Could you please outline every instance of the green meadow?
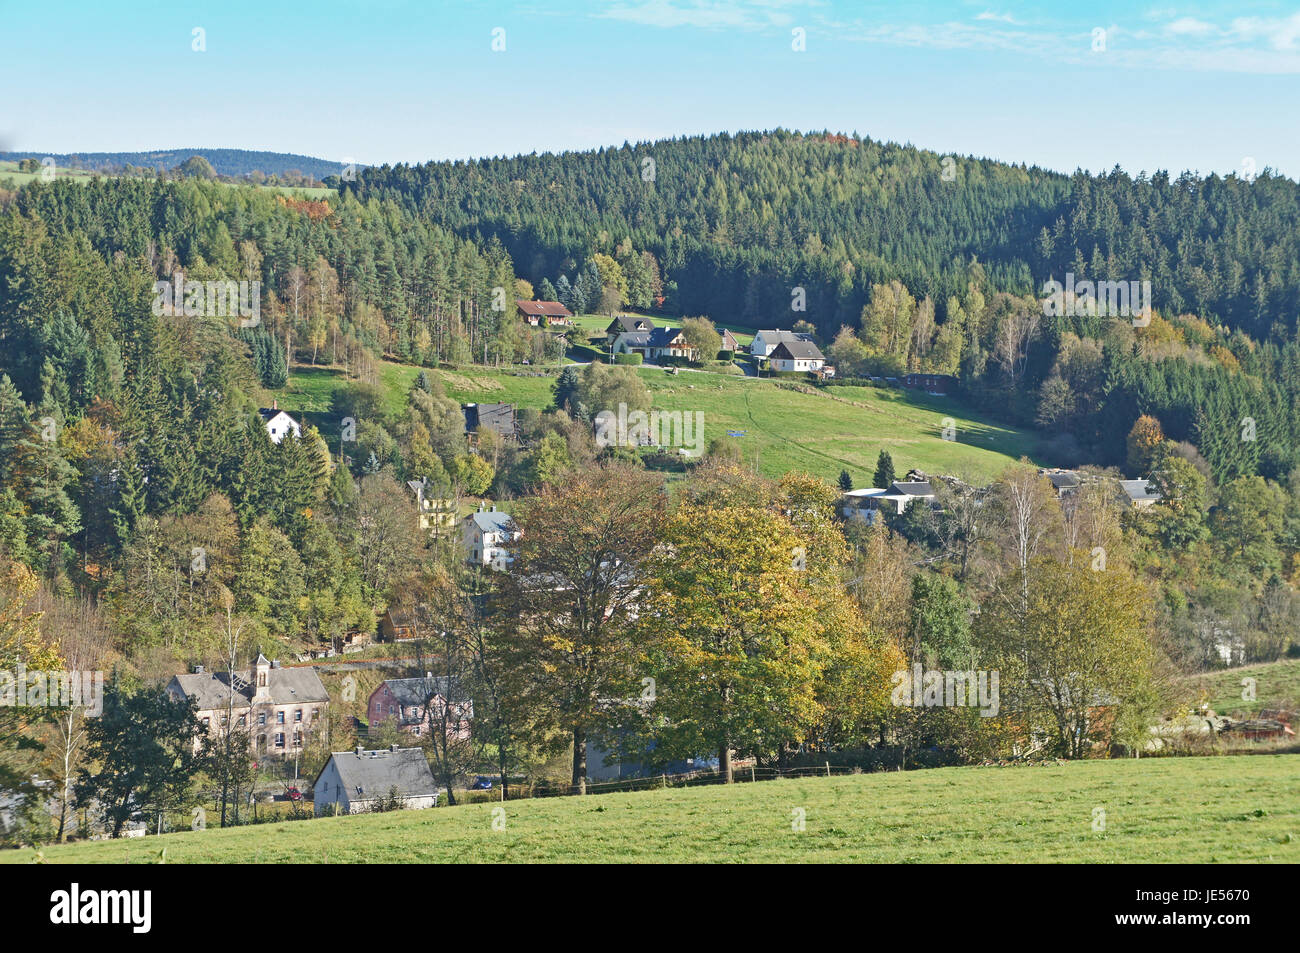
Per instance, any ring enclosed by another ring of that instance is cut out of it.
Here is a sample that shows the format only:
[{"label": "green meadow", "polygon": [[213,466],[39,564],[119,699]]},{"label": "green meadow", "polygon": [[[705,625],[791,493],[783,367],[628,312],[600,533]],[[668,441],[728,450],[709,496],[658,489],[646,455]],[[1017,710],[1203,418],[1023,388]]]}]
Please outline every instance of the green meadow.
[{"label": "green meadow", "polygon": [[486,863],[519,862],[677,863],[694,862],[1011,863],[1300,863],[1300,760],[1290,754],[1225,757],[1106,760],[1014,767],[966,767],[801,779],[478,804],[428,810],[272,823],[249,828],[210,829],[149,837],[0,852],[0,862],[99,863]]},{"label": "green meadow", "polygon": [[[674,376],[655,366],[637,370],[650,389],[655,410],[701,413],[703,442],[732,434],[745,459],[770,476],[800,469],[833,481],[846,468],[857,486],[869,485],[880,449],[889,449],[899,476],[914,467],[932,474],[952,474],[970,481],[988,482],[1010,463],[1024,456],[1041,464],[1036,436],[973,415],[954,400],[911,391],[870,387],[789,388],[770,380],[684,370]],[[448,395],[461,402],[502,402],[543,410],[551,405],[555,370],[466,368],[426,370],[430,377],[440,381]],[[281,408],[303,414],[330,439],[339,426],[328,413],[334,391],[351,385],[339,369],[293,367],[288,387],[277,394]],[[380,377],[389,413],[401,414],[408,390],[421,368],[382,361]]]}]

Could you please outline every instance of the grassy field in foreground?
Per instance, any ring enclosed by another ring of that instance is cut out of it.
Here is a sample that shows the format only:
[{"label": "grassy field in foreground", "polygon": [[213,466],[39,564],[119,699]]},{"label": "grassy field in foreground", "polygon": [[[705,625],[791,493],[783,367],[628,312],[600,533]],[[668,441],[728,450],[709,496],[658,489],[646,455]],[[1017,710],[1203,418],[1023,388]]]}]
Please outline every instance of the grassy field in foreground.
[{"label": "grassy field in foreground", "polygon": [[[1101,863],[1182,862],[1300,862],[1300,758],[1284,755],[1099,761],[1035,767],[997,768],[971,767],[796,780],[512,802],[182,833],[135,840],[49,847],[42,851],[47,862],[150,862],[166,847],[166,862],[721,862],[1078,862]],[[28,862],[36,855],[31,849],[0,852],[1,861]],[[505,829],[493,829],[493,810],[505,808]],[[1093,831],[1096,809],[1105,811],[1105,831]],[[805,830],[794,830],[798,808],[804,812]]]},{"label": "grassy field in foreground", "polygon": [[[972,415],[958,402],[913,391],[868,387],[835,387],[808,393],[778,387],[775,382],[708,373],[683,372],[669,377],[661,368],[640,368],[657,410],[703,413],[703,443],[733,431],[747,461],[758,458],[760,471],[773,477],[790,470],[804,470],[832,481],[846,468],[857,486],[869,485],[880,449],[889,449],[900,477],[910,468],[982,482],[992,480],[1010,463],[1024,455],[1040,463],[1037,437]],[[429,376],[440,380],[447,394],[458,401],[509,402],[521,407],[545,409],[551,405],[554,377],[515,374],[467,366],[456,370],[428,369]],[[349,386],[341,370],[293,367],[288,388],[279,394],[280,406],[294,413],[305,412],[331,441],[338,425],[325,417],[334,389]],[[420,368],[385,361],[379,366],[388,408],[394,415],[403,412],[407,391]],[[953,418],[956,440],[942,438],[945,418]]]}]

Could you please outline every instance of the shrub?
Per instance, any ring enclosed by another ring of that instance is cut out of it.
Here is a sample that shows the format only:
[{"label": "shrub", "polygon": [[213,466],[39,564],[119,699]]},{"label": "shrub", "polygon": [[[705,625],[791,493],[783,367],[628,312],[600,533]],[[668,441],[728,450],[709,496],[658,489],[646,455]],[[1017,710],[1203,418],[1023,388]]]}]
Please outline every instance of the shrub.
[{"label": "shrub", "polygon": [[639,353],[620,353],[615,356],[615,363],[622,365],[641,365],[644,359],[643,355]]}]

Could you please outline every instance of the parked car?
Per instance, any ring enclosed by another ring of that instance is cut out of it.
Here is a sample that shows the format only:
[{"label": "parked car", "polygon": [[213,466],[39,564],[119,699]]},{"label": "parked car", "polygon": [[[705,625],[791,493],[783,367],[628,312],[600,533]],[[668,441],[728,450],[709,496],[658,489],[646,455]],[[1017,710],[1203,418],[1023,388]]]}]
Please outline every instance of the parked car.
[{"label": "parked car", "polygon": [[484,776],[477,776],[475,780],[470,786],[472,790],[490,790],[493,786],[493,782]]}]

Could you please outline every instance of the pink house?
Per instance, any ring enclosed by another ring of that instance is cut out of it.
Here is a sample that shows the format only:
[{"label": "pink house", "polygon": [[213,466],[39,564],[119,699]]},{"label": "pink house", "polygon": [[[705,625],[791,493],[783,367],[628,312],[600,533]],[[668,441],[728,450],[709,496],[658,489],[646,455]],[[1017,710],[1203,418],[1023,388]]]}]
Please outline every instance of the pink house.
[{"label": "pink house", "polygon": [[473,710],[472,700],[462,695],[459,685],[453,680],[429,674],[422,678],[388,679],[381,683],[370,696],[367,706],[368,725],[373,729],[389,719],[396,720],[401,729],[415,736],[426,735],[436,726],[439,731],[446,713],[450,733],[460,740],[469,739]]}]

